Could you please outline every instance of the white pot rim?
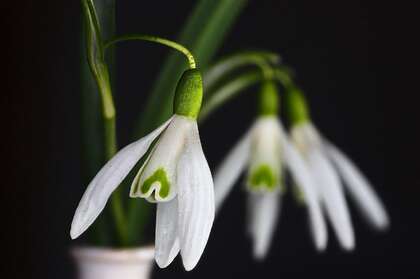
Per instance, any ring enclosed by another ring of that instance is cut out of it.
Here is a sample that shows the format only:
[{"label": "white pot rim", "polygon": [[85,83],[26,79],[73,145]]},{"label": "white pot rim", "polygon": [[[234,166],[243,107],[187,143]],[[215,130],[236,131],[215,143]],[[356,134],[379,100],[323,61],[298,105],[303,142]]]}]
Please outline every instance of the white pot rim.
[{"label": "white pot rim", "polygon": [[74,258],[78,260],[96,262],[110,262],[115,263],[117,262],[138,264],[142,262],[149,263],[154,257],[155,250],[153,246],[149,246],[130,248],[113,248],[99,247],[80,246],[71,248],[71,253]]}]

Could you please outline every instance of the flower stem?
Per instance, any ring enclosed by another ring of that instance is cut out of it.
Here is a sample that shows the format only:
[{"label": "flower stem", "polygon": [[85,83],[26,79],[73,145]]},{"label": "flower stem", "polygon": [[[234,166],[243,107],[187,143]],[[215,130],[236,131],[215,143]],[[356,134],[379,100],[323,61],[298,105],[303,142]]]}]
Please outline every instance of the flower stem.
[{"label": "flower stem", "polygon": [[266,51],[245,51],[247,52],[242,52],[231,55],[220,60],[206,71],[203,78],[203,82],[207,89],[210,89],[222,79],[224,78],[232,72],[242,67],[255,65],[259,67],[269,75],[271,69],[270,64],[277,64],[281,62],[281,57],[274,53]]},{"label": "flower stem", "polygon": [[188,61],[190,69],[195,69],[196,67],[196,63],[194,58],[190,51],[185,47],[173,41],[163,38],[155,36],[138,34],[131,34],[127,35],[121,36],[110,40],[105,43],[104,46],[105,49],[112,45],[117,43],[119,42],[123,42],[133,40],[138,40],[151,42],[167,46],[180,52],[185,55]]},{"label": "flower stem", "polygon": [[199,117],[199,121],[202,122],[207,119],[208,116],[219,107],[223,105],[227,101],[235,97],[238,93],[243,92],[243,90],[262,81],[263,79],[260,71],[251,71],[236,78],[226,84],[222,86],[210,97],[206,101],[203,105]]},{"label": "flower stem", "polygon": [[[116,137],[116,112],[113,100],[112,92],[109,77],[108,69],[105,64],[101,64],[99,68],[100,75],[95,76],[101,96],[102,104],[102,113],[104,128],[104,136],[105,158],[106,161],[110,160],[116,153],[118,149]],[[114,219],[116,232],[118,237],[119,245],[126,245],[127,241],[127,235],[126,218],[121,197],[121,189],[117,188],[111,196],[111,211]]]},{"label": "flower stem", "polygon": [[[273,80],[278,82],[287,90],[293,87],[293,83],[290,71],[284,67],[273,67],[266,63],[253,63],[260,68],[243,73],[220,86],[210,94],[207,95],[204,101],[199,117],[199,122],[203,122],[217,109],[242,92],[247,88],[267,80]],[[204,83],[204,92],[210,86],[214,84]]]},{"label": "flower stem", "polygon": [[213,89],[215,88],[228,79],[225,77],[232,77],[232,73],[234,73],[245,67],[253,66],[258,68],[262,75],[261,78],[268,80],[276,79],[276,71],[273,66],[280,63],[281,57],[274,53],[266,51],[248,51],[234,54],[222,59],[211,67],[204,75],[203,81],[206,92],[205,99],[208,100],[212,98]]},{"label": "flower stem", "polygon": [[[97,84],[92,74],[91,68],[88,62],[87,39],[91,36],[86,33],[91,32],[89,27],[89,20],[84,20],[83,16],[88,17],[87,8],[87,3],[82,1],[83,12],[82,17],[80,53],[80,86],[82,129],[82,161],[81,161],[83,177],[83,182],[87,184],[102,166],[104,157],[103,154],[103,135],[98,132],[102,129],[103,123],[101,115],[101,98],[97,91]],[[106,215],[102,214],[93,225],[89,233],[89,240],[94,245],[105,246],[110,244],[108,235],[106,233],[106,228],[109,221]],[[100,4],[98,7],[98,16],[102,18],[108,18],[109,9],[102,8]],[[106,31],[107,29],[108,25],[104,25]]]},{"label": "flower stem", "polygon": [[[110,205],[113,217],[115,223],[115,227],[118,239],[118,244],[123,246],[127,245],[128,237],[126,218],[124,208],[122,202],[121,192],[121,188],[119,186],[114,192],[111,197]],[[105,145],[105,150],[106,160],[110,159],[115,155],[117,151],[116,132],[115,113],[113,117],[106,117],[104,114],[104,123]]]},{"label": "flower stem", "polygon": [[[100,27],[100,22],[93,0],[82,0],[82,7],[84,12],[86,23],[86,46],[88,62],[101,97],[104,139],[104,154],[105,160],[111,159],[117,151],[116,130],[116,126],[115,122],[116,114],[112,93],[108,63],[105,61],[104,48]],[[121,198],[120,190],[117,189],[112,195],[110,203],[111,207],[111,212],[115,225],[115,229],[118,239],[116,244],[124,246],[127,242],[128,232],[127,234],[126,218]],[[104,15],[111,22],[106,22],[108,27],[113,31],[115,27],[113,19],[115,11],[115,3],[112,3],[112,9],[100,12],[107,13],[108,17]]]}]

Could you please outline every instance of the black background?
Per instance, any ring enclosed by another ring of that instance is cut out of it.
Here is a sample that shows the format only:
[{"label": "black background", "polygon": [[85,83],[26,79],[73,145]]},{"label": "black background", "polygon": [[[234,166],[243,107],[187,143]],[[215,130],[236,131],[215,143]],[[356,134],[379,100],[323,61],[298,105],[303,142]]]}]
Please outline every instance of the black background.
[{"label": "black background", "polygon": [[[280,224],[268,259],[262,263],[252,262],[250,241],[245,236],[245,194],[238,186],[230,198],[221,218],[217,219],[205,252],[197,268],[189,273],[184,272],[179,259],[166,270],[155,270],[154,278],[273,278],[370,278],[375,275],[415,279],[414,267],[419,264],[418,245],[418,206],[419,192],[417,138],[407,131],[416,132],[416,78],[412,79],[408,89],[397,78],[415,73],[415,68],[394,66],[390,62],[396,58],[412,64],[414,57],[407,54],[409,43],[394,36],[394,32],[407,33],[410,23],[399,29],[394,23],[403,21],[393,11],[387,19],[391,26],[378,25],[379,18],[368,5],[368,1],[251,1],[225,41],[219,55],[250,48],[268,49],[281,53],[285,62],[296,70],[299,82],[307,93],[312,109],[313,117],[322,132],[353,158],[370,178],[389,209],[392,225],[388,234],[371,232],[354,209],[352,217],[356,228],[357,250],[349,254],[341,251],[332,236],[327,253],[318,255],[312,247],[303,214],[289,198],[284,204]],[[2,181],[1,262],[3,278],[74,278],[73,266],[68,255],[68,247],[72,245],[68,233],[73,211],[83,191],[80,172],[80,103],[78,62],[79,52],[80,8],[77,1],[21,1],[2,5],[2,90],[1,94],[2,138]],[[126,44],[118,49],[118,72],[116,104],[119,114],[118,124],[120,145],[128,144],[134,118],[140,110],[168,50],[141,44]],[[117,14],[118,32],[149,33],[175,39],[194,1],[119,1]],[[227,105],[224,110],[201,127],[203,146],[211,166],[215,166],[252,121],[254,109],[252,93],[245,98]],[[385,31],[387,40],[379,43],[379,31]],[[403,49],[387,48],[394,42]],[[389,86],[392,81],[399,85],[394,89]]]}]

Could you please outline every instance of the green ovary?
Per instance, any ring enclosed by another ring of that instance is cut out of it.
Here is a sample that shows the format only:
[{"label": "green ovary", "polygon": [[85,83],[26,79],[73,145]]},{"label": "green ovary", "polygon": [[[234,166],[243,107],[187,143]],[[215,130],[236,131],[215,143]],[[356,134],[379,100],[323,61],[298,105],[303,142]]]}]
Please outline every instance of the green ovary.
[{"label": "green ovary", "polygon": [[279,179],[276,172],[274,172],[272,168],[268,165],[264,164],[257,167],[252,170],[248,179],[248,183],[251,189],[253,190],[257,190],[266,188],[266,189],[271,191],[275,189],[279,184]]},{"label": "green ovary", "polygon": [[150,177],[146,179],[140,188],[140,190],[142,194],[146,194],[150,189],[152,185],[156,182],[158,182],[161,186],[159,191],[157,194],[163,199],[167,197],[168,197],[170,190],[170,184],[165,171],[163,168],[160,168],[154,172]]}]

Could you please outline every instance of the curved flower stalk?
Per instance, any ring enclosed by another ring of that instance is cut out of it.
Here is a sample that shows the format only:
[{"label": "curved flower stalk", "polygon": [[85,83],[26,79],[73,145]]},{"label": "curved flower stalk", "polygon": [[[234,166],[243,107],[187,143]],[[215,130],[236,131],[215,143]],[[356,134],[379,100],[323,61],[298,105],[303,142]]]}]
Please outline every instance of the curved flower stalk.
[{"label": "curved flower stalk", "polygon": [[289,115],[292,123],[291,134],[293,143],[304,158],[313,177],[315,182],[317,192],[324,206],[325,212],[333,227],[340,243],[343,248],[347,250],[352,250],[355,246],[355,240],[354,231],[342,184],[340,178],[344,181],[345,188],[361,210],[366,219],[378,230],[383,230],[387,228],[390,222],[384,206],[368,181],[361,172],[351,160],[335,146],[324,139],[310,120],[307,106],[302,93],[296,88],[292,88],[288,94],[288,99]]},{"label": "curved flower stalk", "polygon": [[[289,87],[292,83],[291,77],[293,73],[290,69],[284,66],[276,66],[275,68],[270,64],[274,62],[275,55],[271,60],[265,55],[259,56],[258,59],[248,60],[252,58],[247,56],[241,60],[235,58],[242,54],[234,54],[231,58],[242,62],[248,62],[249,64],[257,67],[256,69],[250,70],[239,74],[212,91],[213,87],[221,79],[220,75],[225,73],[229,70],[228,74],[233,70],[231,65],[224,65],[232,61],[229,59],[218,63],[211,68],[206,74],[203,82],[206,93],[203,106],[199,116],[199,122],[204,122],[217,109],[226,102],[236,97],[247,88],[262,82],[265,80],[274,79],[283,85],[283,87]],[[206,84],[206,75],[210,75]],[[258,56],[257,52],[252,54]],[[238,66],[248,66],[244,65],[239,64]]]},{"label": "curved flower stalk", "polygon": [[322,213],[311,177],[303,160],[296,149],[290,142],[277,116],[278,111],[277,104],[278,100],[277,91],[273,82],[267,81],[262,84],[261,94],[260,115],[250,129],[229,153],[215,173],[215,194],[216,210],[218,210],[242,173],[247,167],[246,181],[247,189],[249,194],[248,209],[249,224],[248,231],[253,240],[253,254],[258,259],[263,259],[267,254],[280,211],[281,200],[284,193],[284,170],[288,169],[294,181],[304,195],[307,207],[313,239],[317,250],[325,250],[327,239],[327,232]]},{"label": "curved flower stalk", "polygon": [[198,70],[193,69],[186,71],[178,84],[174,101],[174,115],[167,121],[149,134],[119,151],[99,172],[89,185],[80,202],[72,222],[71,235],[73,239],[81,235],[95,220],[104,208],[108,199],[141,158],[150,150],[149,154],[133,182],[130,191],[130,196],[134,198],[142,197],[153,203],[157,203],[156,232],[155,241],[156,250],[155,257],[157,264],[162,268],[168,266],[180,251],[186,271],[193,269],[199,260],[204,250],[212,227],[214,216],[214,197],[212,176],[202,149],[196,119],[201,107],[202,93],[202,83],[201,76]]},{"label": "curved flower stalk", "polygon": [[[206,89],[209,90],[219,82],[239,69],[248,66],[258,66],[263,72],[264,70],[260,68],[267,68],[272,64],[279,64],[281,61],[281,57],[275,53],[264,51],[245,51],[243,52],[236,53],[221,59],[216,63],[209,68],[204,74],[203,83]],[[209,94],[208,90],[206,94]]]}]

